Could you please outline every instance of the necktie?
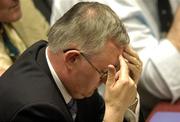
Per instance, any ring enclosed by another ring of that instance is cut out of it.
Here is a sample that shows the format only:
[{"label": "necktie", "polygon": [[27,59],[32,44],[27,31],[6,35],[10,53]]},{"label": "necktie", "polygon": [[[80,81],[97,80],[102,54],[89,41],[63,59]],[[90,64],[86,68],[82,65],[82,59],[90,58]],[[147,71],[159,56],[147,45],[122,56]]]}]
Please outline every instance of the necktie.
[{"label": "necktie", "polygon": [[9,55],[14,63],[15,59],[16,60],[19,54],[19,50],[15,47],[9,39],[6,33],[4,32],[3,31],[2,35],[4,43],[4,44],[6,47],[6,49],[7,47],[9,51]]},{"label": "necktie", "polygon": [[168,32],[171,26],[173,19],[173,15],[172,13],[170,4],[168,0],[158,0],[157,4],[159,17],[160,21],[160,24],[161,32],[166,32],[164,33]]},{"label": "necktie", "polygon": [[77,104],[75,100],[71,99],[69,103],[67,104],[69,111],[70,111],[73,118],[73,120],[75,120],[77,111]]}]

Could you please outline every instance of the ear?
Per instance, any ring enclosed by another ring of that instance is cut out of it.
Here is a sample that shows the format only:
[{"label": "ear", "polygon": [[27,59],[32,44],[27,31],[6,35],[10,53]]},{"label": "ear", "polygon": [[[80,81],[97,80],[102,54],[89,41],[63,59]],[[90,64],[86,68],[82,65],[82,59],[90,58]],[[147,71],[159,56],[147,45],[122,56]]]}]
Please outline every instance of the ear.
[{"label": "ear", "polygon": [[77,65],[77,64],[81,59],[81,55],[79,51],[75,50],[69,50],[71,51],[67,51],[64,55],[64,60],[67,67],[67,68],[71,68]]}]

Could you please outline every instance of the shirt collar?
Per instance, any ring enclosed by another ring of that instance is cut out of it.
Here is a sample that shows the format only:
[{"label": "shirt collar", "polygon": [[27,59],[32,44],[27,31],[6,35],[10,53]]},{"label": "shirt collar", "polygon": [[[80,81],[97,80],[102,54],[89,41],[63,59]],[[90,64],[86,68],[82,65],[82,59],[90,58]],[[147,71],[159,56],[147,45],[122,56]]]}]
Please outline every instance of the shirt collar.
[{"label": "shirt collar", "polygon": [[46,58],[48,65],[49,68],[55,82],[57,86],[62,94],[64,99],[65,99],[66,104],[69,103],[72,98],[65,88],[58,76],[55,71],[49,59],[47,51],[48,47],[46,49]]}]

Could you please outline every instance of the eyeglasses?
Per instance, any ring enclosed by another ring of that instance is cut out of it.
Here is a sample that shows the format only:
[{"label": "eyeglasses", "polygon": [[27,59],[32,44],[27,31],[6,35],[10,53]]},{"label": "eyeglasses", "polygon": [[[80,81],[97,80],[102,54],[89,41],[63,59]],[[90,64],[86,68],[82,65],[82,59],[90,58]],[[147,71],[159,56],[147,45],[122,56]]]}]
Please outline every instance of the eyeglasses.
[{"label": "eyeglasses", "polygon": [[[99,70],[98,71],[98,67],[97,69],[93,64],[94,63],[90,63],[92,62],[86,57],[84,53],[80,52],[80,53],[92,67],[98,72],[100,76],[100,80],[102,81],[106,81],[107,80],[108,72],[109,71],[105,71],[103,72]],[[115,65],[114,66],[117,72],[120,68],[119,64]]]},{"label": "eyeglasses", "polygon": [[[80,52],[80,53],[89,64],[98,72],[100,76],[100,80],[102,81],[103,79],[103,81],[107,80],[108,71],[102,72],[92,64],[90,60],[86,57],[84,53]],[[76,49],[67,49],[63,50],[64,53],[70,50],[78,50]]]},{"label": "eyeglasses", "polygon": [[104,80],[103,81],[107,80],[108,72],[109,71],[102,72],[92,64],[90,60],[86,57],[84,53],[80,52],[80,53],[92,67],[98,72],[100,76],[100,80]]},{"label": "eyeglasses", "polygon": [[[95,68],[97,67],[92,64],[94,63],[90,63],[92,62],[86,57],[84,53],[80,52],[80,53],[84,58],[84,60],[85,58],[87,62],[98,72],[100,76],[100,80],[102,81],[106,81],[107,80],[108,72],[109,71],[105,71],[103,72],[101,71],[97,68]],[[64,53],[70,50],[78,50],[76,49],[67,49],[62,51],[64,52]],[[119,65],[118,65],[116,66],[115,67],[118,72],[119,66]]]}]

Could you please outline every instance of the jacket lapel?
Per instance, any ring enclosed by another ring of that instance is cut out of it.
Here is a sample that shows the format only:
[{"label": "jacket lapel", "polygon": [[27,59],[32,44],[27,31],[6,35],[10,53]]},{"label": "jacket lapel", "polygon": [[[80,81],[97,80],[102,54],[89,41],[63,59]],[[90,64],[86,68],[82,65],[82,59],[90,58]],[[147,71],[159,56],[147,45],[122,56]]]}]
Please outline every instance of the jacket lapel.
[{"label": "jacket lapel", "polygon": [[68,109],[64,99],[60,91],[55,83],[55,82],[52,76],[49,68],[47,62],[46,58],[45,53],[46,46],[41,49],[40,50],[37,55],[37,62],[46,74],[55,85],[57,90],[55,90],[60,92],[57,93],[59,97],[57,98],[60,98],[56,100],[59,100],[59,107],[61,108],[62,114],[64,114],[65,117],[67,122],[73,122],[73,120],[71,114]]}]

